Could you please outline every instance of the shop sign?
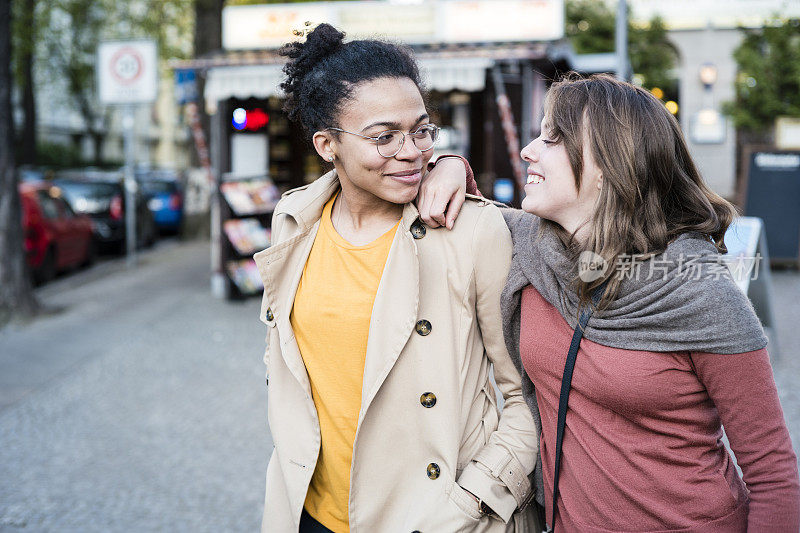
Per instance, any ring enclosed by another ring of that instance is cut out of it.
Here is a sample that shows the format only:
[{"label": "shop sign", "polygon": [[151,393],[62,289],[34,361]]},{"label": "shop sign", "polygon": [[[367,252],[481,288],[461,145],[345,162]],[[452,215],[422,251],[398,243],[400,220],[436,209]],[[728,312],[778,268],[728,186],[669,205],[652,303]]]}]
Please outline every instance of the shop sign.
[{"label": "shop sign", "polygon": [[350,2],[321,2],[235,6],[225,7],[223,11],[223,47],[229,50],[244,49],[274,49],[298,37],[294,33],[306,28],[306,21],[314,25],[325,21],[347,33],[348,38],[353,39],[374,37],[396,39],[409,44],[540,41],[558,40],[564,36],[564,0],[443,0],[413,4],[365,0]]}]

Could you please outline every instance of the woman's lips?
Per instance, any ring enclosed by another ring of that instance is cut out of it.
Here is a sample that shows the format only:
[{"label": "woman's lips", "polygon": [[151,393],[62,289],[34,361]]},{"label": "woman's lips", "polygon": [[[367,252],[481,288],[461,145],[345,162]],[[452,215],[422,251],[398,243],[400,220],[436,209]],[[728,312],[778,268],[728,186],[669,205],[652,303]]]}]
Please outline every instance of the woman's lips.
[{"label": "woman's lips", "polygon": [[408,171],[385,174],[389,177],[400,182],[408,184],[415,184],[421,180],[421,171],[417,169],[417,170]]}]

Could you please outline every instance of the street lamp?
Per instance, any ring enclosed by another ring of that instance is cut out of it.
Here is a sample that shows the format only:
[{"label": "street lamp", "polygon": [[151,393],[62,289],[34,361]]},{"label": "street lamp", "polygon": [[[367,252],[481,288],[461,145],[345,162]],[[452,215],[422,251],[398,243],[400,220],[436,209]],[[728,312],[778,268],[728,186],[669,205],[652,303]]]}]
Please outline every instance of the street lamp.
[{"label": "street lamp", "polygon": [[710,63],[705,63],[700,67],[699,74],[699,78],[705,89],[709,90],[714,84],[716,82],[718,73],[717,68],[714,64]]}]

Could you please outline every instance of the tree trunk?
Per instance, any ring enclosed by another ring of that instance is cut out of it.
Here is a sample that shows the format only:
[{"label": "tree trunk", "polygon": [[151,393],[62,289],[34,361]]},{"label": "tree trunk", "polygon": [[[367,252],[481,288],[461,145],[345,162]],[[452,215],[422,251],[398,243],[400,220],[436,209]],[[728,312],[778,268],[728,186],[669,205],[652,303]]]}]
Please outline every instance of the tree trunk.
[{"label": "tree trunk", "polygon": [[[103,147],[104,133],[98,129],[97,124],[98,118],[95,113],[92,104],[87,98],[87,94],[80,89],[75,92],[74,96],[86,126],[86,130],[92,142],[93,152],[93,162],[94,166],[102,166],[103,162]],[[71,84],[76,87],[80,87],[79,82],[75,81]]]},{"label": "tree trunk", "polygon": [[[198,57],[222,49],[222,36],[221,36],[223,0],[195,0],[195,24],[194,47],[194,56]],[[204,78],[199,76],[196,81],[199,99],[198,106],[200,120],[206,139],[210,139],[210,120],[205,110],[204,89]],[[199,166],[200,162],[196,151],[192,149],[192,166]]]},{"label": "tree trunk", "polygon": [[0,326],[15,316],[22,317],[33,315],[38,308],[26,269],[21,218],[21,209],[13,151],[13,134],[14,128],[11,103],[11,91],[12,81],[10,69],[11,49],[10,28],[11,0],[0,0]]},{"label": "tree trunk", "polygon": [[[37,161],[37,126],[35,92],[33,72],[35,48],[36,44],[34,36],[27,40],[20,56],[22,79],[22,99],[24,118],[22,136],[22,146],[21,163],[35,165]],[[23,13],[19,15],[23,20],[23,27],[29,28],[32,33],[35,23],[34,16],[36,5],[36,0],[25,0]]]},{"label": "tree trunk", "polygon": [[194,39],[194,48],[195,56],[198,57],[207,53],[221,49],[222,45],[221,38],[221,33],[223,0],[196,0],[195,5],[195,11],[196,23]]},{"label": "tree trunk", "polygon": [[90,130],[90,135],[92,139],[93,144],[94,158],[94,166],[101,166],[103,163],[103,144],[104,136],[101,132]]}]

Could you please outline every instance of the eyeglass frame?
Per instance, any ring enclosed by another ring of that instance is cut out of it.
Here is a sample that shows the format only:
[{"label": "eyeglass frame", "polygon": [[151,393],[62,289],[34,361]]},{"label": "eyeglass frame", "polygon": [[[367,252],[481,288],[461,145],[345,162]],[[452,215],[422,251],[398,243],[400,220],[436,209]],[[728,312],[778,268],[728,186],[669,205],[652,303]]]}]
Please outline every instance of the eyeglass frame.
[{"label": "eyeglass frame", "polygon": [[[373,141],[379,154],[386,159],[390,159],[394,157],[403,149],[406,136],[411,134],[426,126],[433,126],[433,132],[435,132],[435,138],[430,148],[423,149],[419,149],[412,137],[412,143],[419,151],[424,153],[433,149],[439,140],[440,127],[435,124],[427,123],[419,126],[412,131],[406,133],[400,130],[395,129],[382,131],[374,137],[368,136],[334,127],[325,128],[328,130],[355,135],[365,139]],[[391,155],[387,156],[380,153],[379,146],[377,143],[379,138],[389,132],[398,132],[403,136],[399,147],[397,151]]]}]

